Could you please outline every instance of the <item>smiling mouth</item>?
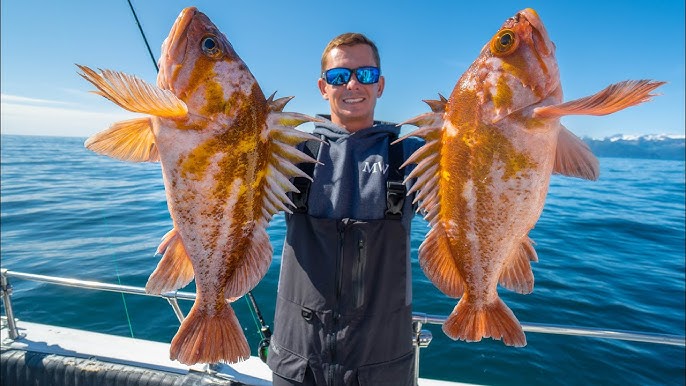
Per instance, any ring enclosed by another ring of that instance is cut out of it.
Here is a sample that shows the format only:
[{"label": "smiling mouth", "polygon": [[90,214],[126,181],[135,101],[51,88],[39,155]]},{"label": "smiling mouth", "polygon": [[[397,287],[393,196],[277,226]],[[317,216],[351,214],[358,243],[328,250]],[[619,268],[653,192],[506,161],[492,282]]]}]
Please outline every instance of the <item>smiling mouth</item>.
[{"label": "smiling mouth", "polygon": [[347,98],[342,100],[344,101],[342,102],[349,104],[354,104],[359,103],[365,100],[363,99],[365,98]]}]

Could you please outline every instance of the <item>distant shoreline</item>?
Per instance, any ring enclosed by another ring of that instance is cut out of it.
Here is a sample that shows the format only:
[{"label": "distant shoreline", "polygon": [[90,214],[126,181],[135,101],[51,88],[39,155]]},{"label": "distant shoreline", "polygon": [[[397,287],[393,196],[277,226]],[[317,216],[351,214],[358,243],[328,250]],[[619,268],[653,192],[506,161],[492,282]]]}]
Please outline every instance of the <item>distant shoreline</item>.
[{"label": "distant shoreline", "polygon": [[[582,138],[597,157],[604,158],[625,158],[648,159],[671,160],[683,161],[686,160],[686,139],[675,135],[659,135],[649,134],[638,136],[627,136],[617,135],[602,139]],[[63,138],[69,140],[78,140],[85,141],[87,137],[59,136],[34,135],[26,134],[4,134],[3,132],[2,136],[29,136],[39,138]]]},{"label": "distant shoreline", "polygon": [[644,135],[635,137],[623,138],[616,136],[603,139],[597,139],[583,138],[584,141],[590,148],[597,157],[626,158],[653,159],[670,160],[678,160],[682,161],[686,159],[686,140],[683,138],[674,138],[667,136]]}]

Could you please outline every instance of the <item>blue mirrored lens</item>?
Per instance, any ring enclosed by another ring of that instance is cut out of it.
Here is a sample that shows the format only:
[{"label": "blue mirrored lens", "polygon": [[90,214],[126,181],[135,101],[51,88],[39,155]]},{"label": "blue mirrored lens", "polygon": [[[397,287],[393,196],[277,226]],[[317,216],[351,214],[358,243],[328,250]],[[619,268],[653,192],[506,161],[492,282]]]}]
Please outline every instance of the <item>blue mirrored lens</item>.
[{"label": "blue mirrored lens", "polygon": [[369,66],[365,67],[361,67],[353,70],[347,68],[335,68],[325,71],[324,76],[327,83],[333,85],[342,85],[346,84],[350,81],[353,71],[359,83],[364,84],[373,84],[378,82],[380,77],[380,71],[378,67]]},{"label": "blue mirrored lens", "polygon": [[332,85],[342,85],[348,83],[352,74],[352,70],[345,68],[333,68],[325,72],[326,82]]},{"label": "blue mirrored lens", "polygon": [[373,84],[379,81],[380,70],[376,67],[361,67],[355,70],[356,76],[358,81],[363,84]]}]

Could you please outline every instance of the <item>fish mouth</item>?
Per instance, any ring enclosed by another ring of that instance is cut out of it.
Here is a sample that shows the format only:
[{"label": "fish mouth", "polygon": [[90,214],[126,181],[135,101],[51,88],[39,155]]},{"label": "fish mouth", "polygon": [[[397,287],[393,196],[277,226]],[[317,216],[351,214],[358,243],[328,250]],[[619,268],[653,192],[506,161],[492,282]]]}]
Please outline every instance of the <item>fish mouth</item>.
[{"label": "fish mouth", "polygon": [[171,90],[171,77],[174,72],[175,63],[181,63],[185,58],[187,50],[187,34],[190,26],[195,17],[199,12],[196,7],[188,7],[183,9],[177,18],[162,46],[162,54],[159,67],[158,84],[163,88]]},{"label": "fish mouth", "polygon": [[550,39],[547,31],[536,11],[531,8],[526,8],[518,13],[518,18],[524,18],[531,26],[533,30],[532,37],[536,49],[542,54],[546,56],[551,55],[555,49],[554,43]]},{"label": "fish mouth", "polygon": [[555,45],[550,38],[548,33],[541,19],[536,11],[530,7],[518,12],[517,17],[519,22],[525,21],[530,27],[530,37],[536,53],[539,57],[539,63],[544,72],[547,74],[546,79],[541,85],[542,89],[540,91],[542,99],[546,99],[552,94],[556,92],[559,87],[559,75],[557,65],[555,58]]},{"label": "fish mouth", "polygon": [[169,41],[169,47],[168,56],[172,56],[178,58],[182,58],[178,61],[182,61],[185,56],[186,48],[186,42],[187,32],[192,21],[195,16],[199,11],[194,7],[187,7],[181,12],[168,37]]}]

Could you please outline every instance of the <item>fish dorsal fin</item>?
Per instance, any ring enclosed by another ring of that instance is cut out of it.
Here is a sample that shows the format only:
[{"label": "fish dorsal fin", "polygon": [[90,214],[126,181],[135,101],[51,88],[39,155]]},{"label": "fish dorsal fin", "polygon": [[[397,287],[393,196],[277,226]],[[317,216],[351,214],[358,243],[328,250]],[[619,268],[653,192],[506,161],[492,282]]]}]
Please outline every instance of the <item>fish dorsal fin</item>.
[{"label": "fish dorsal fin", "polygon": [[182,240],[178,232],[176,226],[163,237],[156,254],[162,254],[162,258],[154,272],[150,276],[146,285],[146,292],[152,294],[160,294],[170,291],[174,291],[187,285],[194,279],[194,272],[193,267]]},{"label": "fish dorsal fin", "polygon": [[[271,144],[272,152],[269,159],[269,164],[266,175],[267,181],[264,187],[263,209],[265,214],[265,220],[269,221],[274,214],[282,210],[288,213],[292,213],[288,205],[295,207],[287,195],[288,192],[299,192],[291,182],[290,179],[300,175],[294,166],[299,163],[305,162],[316,163],[317,161],[295,147],[296,144],[309,140],[322,142],[321,138],[294,128],[299,125],[306,122],[318,122],[320,119],[297,113],[271,112],[267,118],[268,134]],[[287,166],[280,165],[285,161],[291,164]]]},{"label": "fish dorsal fin", "polygon": [[445,112],[446,108],[447,100],[444,96],[439,93],[439,100],[423,100],[431,109],[433,113],[441,113]]},{"label": "fish dorsal fin", "polygon": [[625,81],[613,84],[593,95],[560,104],[535,108],[533,114],[535,118],[556,118],[568,115],[607,115],[621,110],[650,100],[656,94],[651,94],[652,91],[666,82],[661,82],[646,80],[639,80],[637,81]]},{"label": "fish dorsal fin", "polygon": [[303,173],[294,165],[303,162],[317,162],[312,158],[295,148],[296,144],[308,140],[322,141],[314,135],[294,129],[299,125],[306,122],[318,122],[319,120],[302,114],[277,111],[271,111],[267,118],[267,135],[270,146],[270,152],[261,195],[262,205],[261,211],[262,217],[258,219],[246,250],[245,263],[237,267],[233,277],[227,284],[225,295],[229,300],[234,300],[253,288],[266,273],[271,263],[272,251],[266,228],[272,216],[280,211],[292,213],[288,205],[294,206],[286,194],[290,191],[299,192],[289,179]]},{"label": "fish dorsal fin", "polygon": [[125,161],[134,162],[158,162],[160,158],[152,129],[152,123],[149,117],[140,118],[117,122],[112,124],[110,128],[94,135],[87,139],[85,143],[85,147],[99,154],[106,155],[113,158]]},{"label": "fish dorsal fin", "polygon": [[143,113],[165,118],[177,118],[184,117],[189,113],[186,104],[170,91],[158,88],[134,76],[119,72],[108,70],[102,70],[98,73],[87,67],[76,64],[84,72],[79,74],[98,89],[95,93],[108,99],[123,108],[132,112]]},{"label": "fish dorsal fin", "polygon": [[417,136],[425,138],[425,144],[415,151],[401,166],[401,169],[411,164],[417,165],[407,176],[405,182],[417,179],[407,193],[408,195],[417,192],[412,204],[419,202],[418,211],[424,214],[425,218],[432,227],[440,210],[440,200],[438,196],[439,176],[439,161],[441,146],[441,136],[444,121],[441,113],[426,113],[411,119],[404,123],[418,125],[418,129],[392,142],[396,143],[413,136]]},{"label": "fish dorsal fin", "polygon": [[294,98],[293,96],[286,97],[282,97],[278,99],[274,100],[274,99],[276,92],[274,92],[267,100],[268,107],[270,111],[279,112],[284,111],[282,110],[286,107],[285,106],[290,100]]},{"label": "fish dorsal fin", "polygon": [[519,246],[506,262],[499,279],[499,284],[505,288],[523,294],[528,294],[533,292],[534,278],[530,263],[531,261],[538,262],[537,254],[533,246],[534,243],[527,235]]},{"label": "fish dorsal fin", "polygon": [[435,101],[435,105],[429,104],[434,112],[420,115],[402,123],[419,126],[417,130],[397,139],[394,144],[412,136],[417,136],[425,138],[425,144],[415,151],[401,166],[401,169],[410,164],[417,165],[407,176],[404,183],[416,179],[408,191],[408,196],[415,192],[413,204],[419,202],[417,211],[421,212],[432,228],[427,235],[419,250],[419,259],[420,265],[426,276],[445,294],[452,297],[460,297],[464,292],[464,281],[457,268],[449,243],[447,235],[443,227],[438,221],[438,215],[440,211],[439,183],[441,136],[444,122],[442,113],[437,111],[442,101]]},{"label": "fish dorsal fin", "polygon": [[553,172],[562,175],[590,180],[597,180],[599,176],[599,161],[593,154],[587,144],[580,139],[562,125],[558,138]]}]

